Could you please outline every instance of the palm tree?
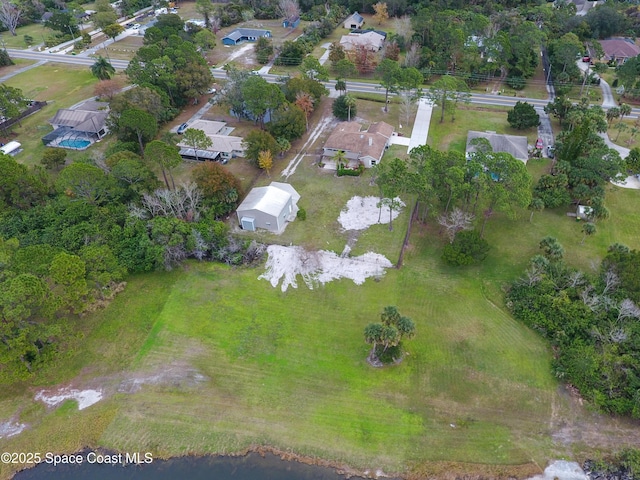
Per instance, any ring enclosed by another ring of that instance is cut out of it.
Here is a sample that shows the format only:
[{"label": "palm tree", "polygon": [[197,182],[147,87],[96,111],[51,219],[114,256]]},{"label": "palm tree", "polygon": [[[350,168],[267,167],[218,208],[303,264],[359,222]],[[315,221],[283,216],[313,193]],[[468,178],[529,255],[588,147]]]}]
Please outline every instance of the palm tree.
[{"label": "palm tree", "polygon": [[338,78],[337,80],[336,78],[335,90],[339,92],[346,93],[347,87],[346,83],[344,79]]},{"label": "palm tree", "polygon": [[346,164],[347,160],[346,154],[344,150],[339,150],[333,157],[336,162],[337,169],[341,168],[341,164],[342,165]]},{"label": "palm tree", "polygon": [[622,121],[624,117],[625,116],[630,114],[632,110],[630,105],[626,104],[627,103],[622,103],[619,107],[620,117],[620,121]]},{"label": "palm tree", "polygon": [[356,104],[355,96],[354,98],[351,94],[346,93],[348,94],[345,94],[343,99],[344,103],[344,105],[348,107],[348,121],[352,120],[351,119],[351,110]]},{"label": "palm tree", "polygon": [[628,126],[626,124],[619,122],[614,126],[614,128],[619,131],[618,132],[616,136],[615,141],[617,141],[621,132],[624,131],[628,130]]},{"label": "palm tree", "polygon": [[101,56],[99,56],[95,62],[91,67],[91,71],[94,76],[101,80],[108,80],[115,73],[115,69],[108,60]]},{"label": "palm tree", "polygon": [[538,197],[533,197],[528,207],[530,211],[531,209],[530,221],[531,223],[535,211],[542,211],[545,207],[544,201]]},{"label": "palm tree", "polygon": [[606,118],[609,124],[610,122],[616,118],[618,118],[621,116],[621,112],[620,108],[616,107],[611,107],[613,108],[608,109],[606,113]]},{"label": "palm tree", "polygon": [[584,234],[582,239],[581,244],[584,244],[584,242],[587,236],[590,236],[596,233],[596,227],[594,223],[588,222],[584,224],[583,225],[582,230]]}]

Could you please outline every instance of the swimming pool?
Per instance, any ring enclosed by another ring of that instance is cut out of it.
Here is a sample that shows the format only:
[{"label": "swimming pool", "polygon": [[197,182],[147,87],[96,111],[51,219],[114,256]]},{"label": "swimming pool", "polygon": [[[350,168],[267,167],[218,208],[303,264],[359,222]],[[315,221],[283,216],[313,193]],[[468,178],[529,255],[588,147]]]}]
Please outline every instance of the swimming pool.
[{"label": "swimming pool", "polygon": [[58,146],[77,149],[83,149],[87,147],[91,144],[91,141],[84,139],[66,139],[59,142]]}]

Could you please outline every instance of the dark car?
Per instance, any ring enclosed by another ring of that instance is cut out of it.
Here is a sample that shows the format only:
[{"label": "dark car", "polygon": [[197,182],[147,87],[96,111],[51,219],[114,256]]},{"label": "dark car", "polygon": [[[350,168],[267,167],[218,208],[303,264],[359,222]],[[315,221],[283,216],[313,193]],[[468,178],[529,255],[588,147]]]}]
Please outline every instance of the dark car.
[{"label": "dark car", "polygon": [[187,123],[183,123],[178,127],[177,132],[179,134],[183,134],[186,130],[188,128],[188,124]]},{"label": "dark car", "polygon": [[585,56],[582,58],[582,62],[587,63],[591,62],[591,58],[589,56]]}]

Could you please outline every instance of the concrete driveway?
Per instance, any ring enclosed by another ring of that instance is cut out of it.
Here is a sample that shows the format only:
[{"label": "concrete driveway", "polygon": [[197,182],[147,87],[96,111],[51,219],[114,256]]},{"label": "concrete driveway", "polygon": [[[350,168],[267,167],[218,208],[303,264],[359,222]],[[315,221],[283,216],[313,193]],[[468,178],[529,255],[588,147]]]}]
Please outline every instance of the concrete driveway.
[{"label": "concrete driveway", "polygon": [[433,104],[424,98],[421,98],[418,103],[418,107],[407,152],[410,152],[413,148],[427,144],[427,140],[430,124],[433,108]]}]

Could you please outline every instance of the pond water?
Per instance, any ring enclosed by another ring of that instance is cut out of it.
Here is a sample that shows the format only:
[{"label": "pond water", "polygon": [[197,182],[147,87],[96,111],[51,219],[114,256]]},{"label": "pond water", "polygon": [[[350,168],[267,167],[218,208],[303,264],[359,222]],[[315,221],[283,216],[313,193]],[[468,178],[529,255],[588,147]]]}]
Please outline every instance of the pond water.
[{"label": "pond water", "polygon": [[282,461],[276,456],[269,454],[263,457],[257,454],[251,454],[241,457],[181,457],[164,461],[154,460],[151,464],[121,466],[90,464],[85,461],[80,465],[61,465],[55,466],[44,463],[15,475],[14,480],[169,480],[181,479],[198,480],[224,480],[228,479],[239,480],[345,480],[344,476],[339,475],[332,469],[293,462]]}]

